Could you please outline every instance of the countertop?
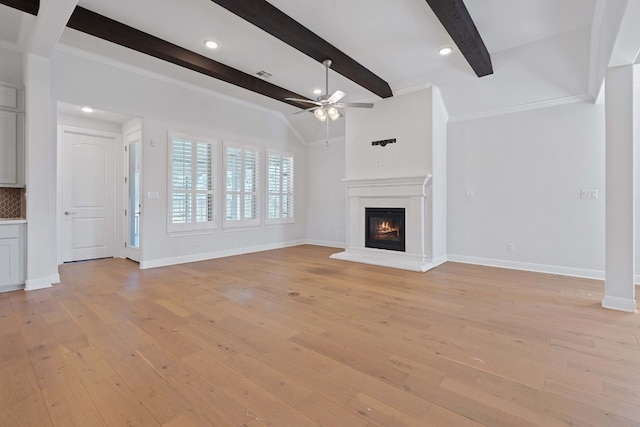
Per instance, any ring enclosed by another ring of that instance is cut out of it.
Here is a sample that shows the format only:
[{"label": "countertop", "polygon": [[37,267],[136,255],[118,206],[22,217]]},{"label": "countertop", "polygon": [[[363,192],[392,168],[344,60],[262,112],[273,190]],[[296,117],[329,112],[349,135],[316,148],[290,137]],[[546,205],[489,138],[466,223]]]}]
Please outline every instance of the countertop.
[{"label": "countertop", "polygon": [[26,219],[22,218],[0,218],[0,226],[3,225],[21,224],[25,224],[27,222]]}]

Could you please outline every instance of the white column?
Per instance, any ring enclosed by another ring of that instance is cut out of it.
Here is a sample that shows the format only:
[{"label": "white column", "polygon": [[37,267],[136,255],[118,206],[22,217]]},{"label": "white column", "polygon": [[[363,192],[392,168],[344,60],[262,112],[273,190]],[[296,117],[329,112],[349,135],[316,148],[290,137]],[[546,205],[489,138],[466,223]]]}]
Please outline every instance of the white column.
[{"label": "white column", "polygon": [[27,222],[27,276],[25,290],[39,289],[51,286],[58,276],[55,254],[51,249],[55,245],[51,243],[55,238],[55,225],[51,223],[55,213],[51,204],[51,193],[55,179],[51,166],[55,152],[52,148],[53,144],[50,131],[51,127],[50,64],[49,59],[26,52],[24,57],[26,140],[26,196]]},{"label": "white column", "polygon": [[605,81],[606,133],[606,188],[605,287],[605,296],[602,302],[602,307],[631,312],[635,311],[634,261],[635,257],[634,240],[635,235],[634,222],[635,204],[634,199],[635,171],[634,142],[634,70],[632,65],[608,68]]}]

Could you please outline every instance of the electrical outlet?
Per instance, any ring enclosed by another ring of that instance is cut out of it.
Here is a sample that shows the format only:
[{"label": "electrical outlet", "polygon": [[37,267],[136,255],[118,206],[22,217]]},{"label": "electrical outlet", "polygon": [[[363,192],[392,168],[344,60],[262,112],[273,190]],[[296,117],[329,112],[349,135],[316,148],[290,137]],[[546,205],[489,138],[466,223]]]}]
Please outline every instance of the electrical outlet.
[{"label": "electrical outlet", "polygon": [[598,199],[598,190],[581,190],[581,199]]},{"label": "electrical outlet", "polygon": [[507,243],[507,251],[510,252],[515,252],[515,244],[513,243]]}]

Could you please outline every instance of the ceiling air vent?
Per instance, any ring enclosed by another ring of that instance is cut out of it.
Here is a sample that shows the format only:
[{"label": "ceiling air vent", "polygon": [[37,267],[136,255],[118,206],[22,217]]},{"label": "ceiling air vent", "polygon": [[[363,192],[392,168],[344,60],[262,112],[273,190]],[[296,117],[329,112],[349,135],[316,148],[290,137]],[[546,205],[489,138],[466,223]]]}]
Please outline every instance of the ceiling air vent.
[{"label": "ceiling air vent", "polygon": [[265,80],[271,77],[272,75],[272,74],[266,71],[262,70],[255,74],[256,76],[264,80]]}]

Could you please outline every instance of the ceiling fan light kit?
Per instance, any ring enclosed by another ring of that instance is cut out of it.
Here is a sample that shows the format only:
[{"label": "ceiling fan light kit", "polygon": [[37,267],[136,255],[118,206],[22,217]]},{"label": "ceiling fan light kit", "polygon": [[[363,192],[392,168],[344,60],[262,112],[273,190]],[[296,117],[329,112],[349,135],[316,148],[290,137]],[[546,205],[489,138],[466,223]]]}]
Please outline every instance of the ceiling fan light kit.
[{"label": "ceiling fan light kit", "polygon": [[314,113],[315,117],[319,120],[323,122],[327,121],[327,117],[334,121],[343,116],[338,109],[349,107],[358,108],[373,108],[373,103],[349,103],[339,102],[346,94],[345,92],[338,90],[334,92],[330,97],[328,94],[328,75],[329,69],[332,63],[331,59],[327,59],[322,62],[325,67],[325,94],[319,96],[315,102],[307,99],[289,98],[284,98],[287,100],[307,103],[315,105],[313,107],[293,113],[296,114],[309,111]]}]

